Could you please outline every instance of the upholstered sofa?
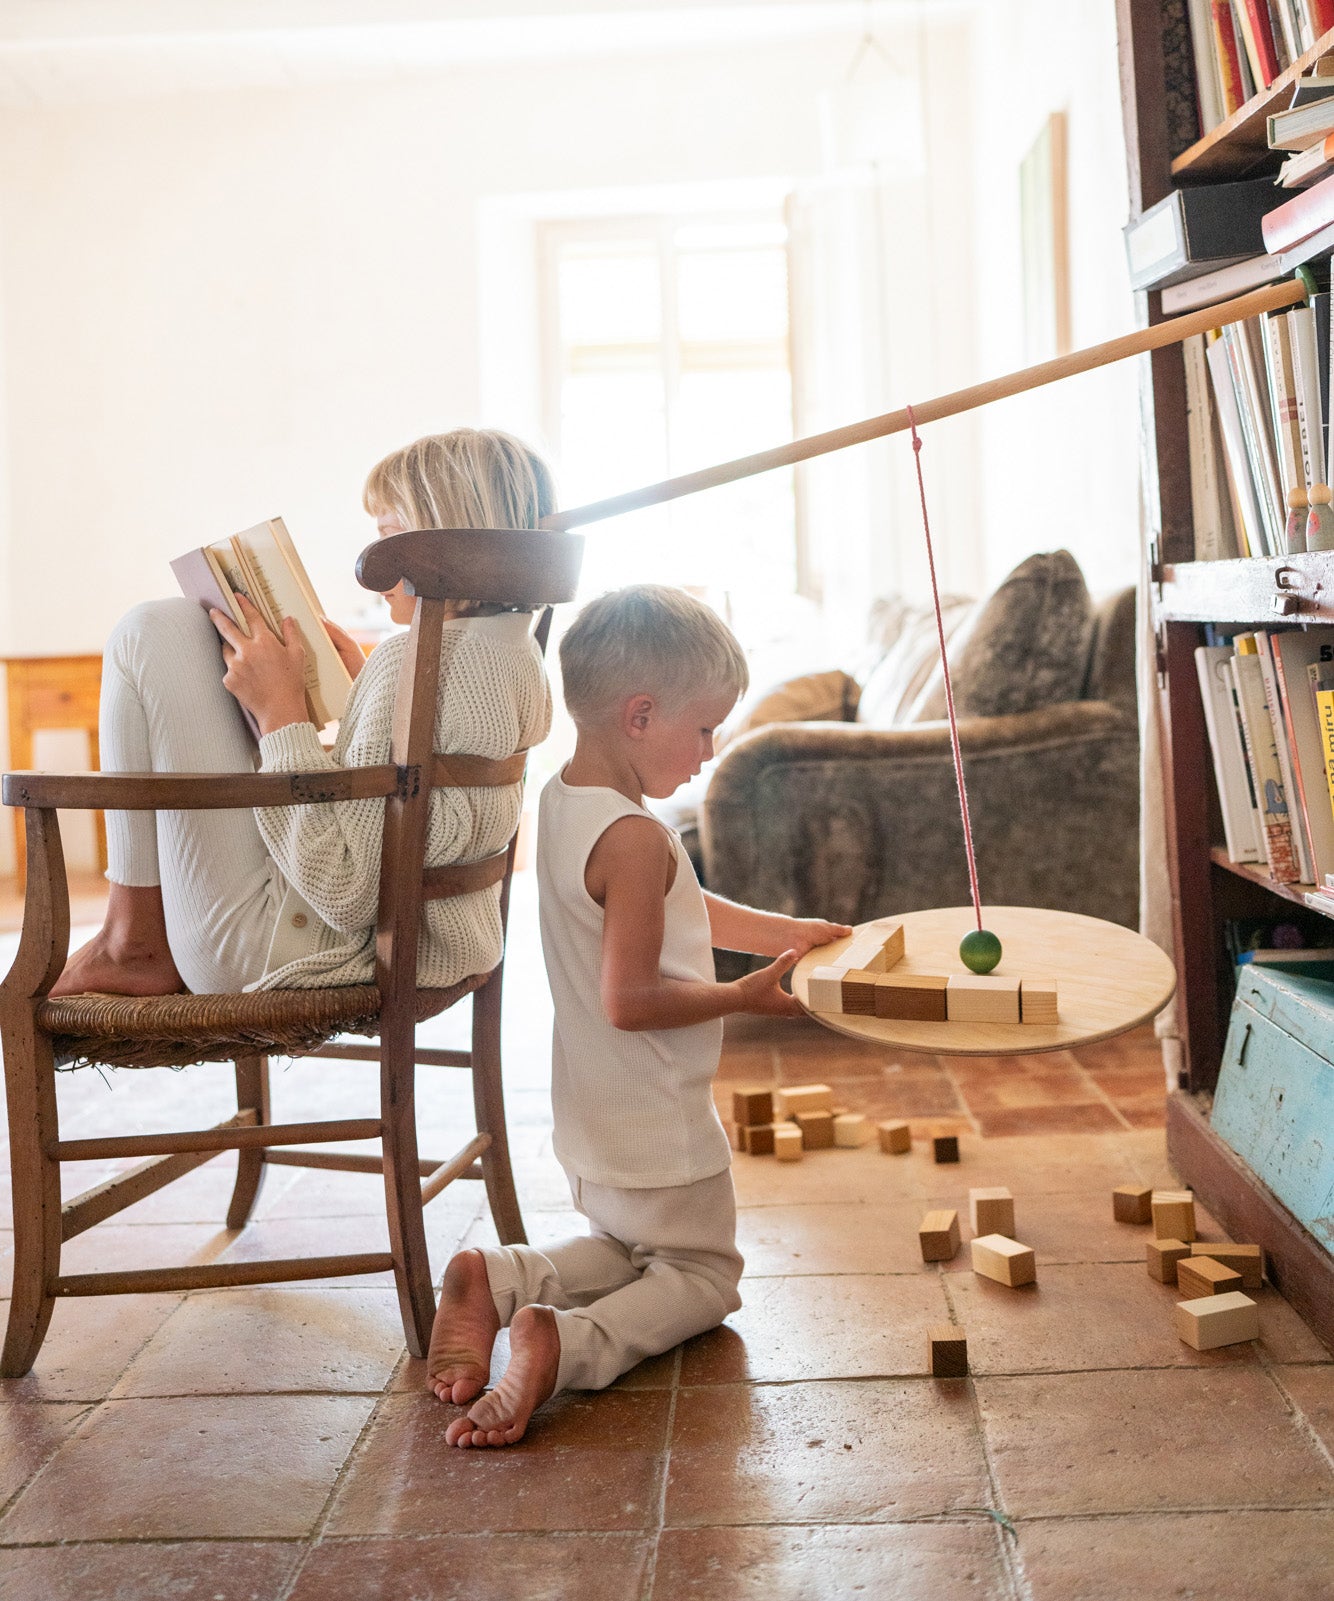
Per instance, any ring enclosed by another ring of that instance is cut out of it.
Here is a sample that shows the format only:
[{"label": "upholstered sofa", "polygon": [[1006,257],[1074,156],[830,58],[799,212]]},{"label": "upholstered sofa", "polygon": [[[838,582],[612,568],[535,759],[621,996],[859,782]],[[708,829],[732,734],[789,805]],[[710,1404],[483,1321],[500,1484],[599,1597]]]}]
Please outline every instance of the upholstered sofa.
[{"label": "upholstered sofa", "polygon": [[[933,616],[892,607],[878,662],[868,674],[825,673],[789,682],[748,706],[697,797],[697,849],[705,885],[724,896],[782,912],[858,922],[881,914],[968,902],[969,888]],[[1029,557],[981,604],[951,602],[949,650],[983,901],[1074,910],[1135,926],[1138,906],[1138,746],[1133,588],[1093,602],[1074,558],[1063,551]]]}]

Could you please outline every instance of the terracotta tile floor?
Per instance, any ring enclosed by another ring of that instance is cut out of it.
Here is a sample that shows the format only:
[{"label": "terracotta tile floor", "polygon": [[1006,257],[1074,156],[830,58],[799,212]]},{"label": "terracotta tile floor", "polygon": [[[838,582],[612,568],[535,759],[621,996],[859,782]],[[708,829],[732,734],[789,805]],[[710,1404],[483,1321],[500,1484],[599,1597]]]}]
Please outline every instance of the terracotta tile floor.
[{"label": "terracotta tile floor", "polygon": [[[793,1601],[858,1594],[897,1601],[1155,1601],[1181,1597],[1334,1601],[1334,1363],[1288,1306],[1266,1288],[1259,1344],[1197,1354],[1170,1327],[1174,1292],[1148,1279],[1141,1261],[1146,1230],[1112,1223],[1108,1190],[1120,1182],[1164,1182],[1161,1067],[1149,1031],[1077,1052],[989,1059],[931,1059],[860,1048],[817,1027],[745,1021],[732,1025],[720,1083],[829,1081],[847,1106],[913,1121],[912,1153],[892,1159],[874,1150],[816,1152],[794,1167],[737,1157],[746,1306],[722,1328],[637,1369],[604,1395],[568,1395],[549,1408],[521,1447],[499,1454],[449,1452],[442,1443],[448,1410],[421,1392],[422,1364],[404,1358],[394,1290],[382,1279],[60,1303],[34,1373],[0,1389],[0,1597],[57,1601],[365,1601],[557,1601]],[[220,1226],[231,1182],[223,1158],[70,1244],[70,1265],[140,1264],[384,1245],[378,1179],[280,1168],[269,1175],[253,1224],[238,1237]],[[550,1013],[534,939],[531,880],[519,879],[507,999],[509,1106],[521,1195],[535,1242],[575,1226],[551,1151],[545,1078]],[[209,1066],[184,1074],[79,1074],[60,1083],[63,1129],[72,1135],[197,1125],[230,1111],[228,1070]],[[1037,1250],[1039,1284],[1016,1292],[973,1277],[963,1255],[943,1267],[920,1263],[915,1226],[931,1205],[965,1206],[969,1186],[1001,1183],[1016,1193],[1019,1234]],[[350,1063],[275,1068],[275,1116],[368,1114],[371,1071]],[[457,1185],[427,1213],[435,1269],[461,1244],[494,1239],[476,1186]],[[449,1151],[469,1114],[467,1086],[445,1072],[421,1074],[423,1149]],[[922,1374],[925,1328],[953,1317],[968,1328],[972,1378],[934,1382]],[[926,1137],[958,1131],[962,1163],[934,1166]],[[0,1291],[8,1292],[9,1211],[0,1216]],[[433,1043],[458,1043],[462,1017],[429,1026]]]}]

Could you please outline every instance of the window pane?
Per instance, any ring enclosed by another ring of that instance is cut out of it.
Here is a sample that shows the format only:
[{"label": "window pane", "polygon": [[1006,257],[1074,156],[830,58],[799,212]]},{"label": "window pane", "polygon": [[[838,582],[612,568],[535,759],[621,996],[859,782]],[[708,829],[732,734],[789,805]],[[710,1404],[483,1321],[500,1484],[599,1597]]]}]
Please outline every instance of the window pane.
[{"label": "window pane", "polygon": [[617,240],[566,248],[561,255],[558,278],[562,342],[567,345],[591,343],[655,342],[661,338],[661,283],[656,244],[650,240]]},{"label": "window pane", "polygon": [[681,338],[688,340],[786,338],[788,322],[786,258],[780,249],[694,252],[681,255],[679,262],[678,295]]}]

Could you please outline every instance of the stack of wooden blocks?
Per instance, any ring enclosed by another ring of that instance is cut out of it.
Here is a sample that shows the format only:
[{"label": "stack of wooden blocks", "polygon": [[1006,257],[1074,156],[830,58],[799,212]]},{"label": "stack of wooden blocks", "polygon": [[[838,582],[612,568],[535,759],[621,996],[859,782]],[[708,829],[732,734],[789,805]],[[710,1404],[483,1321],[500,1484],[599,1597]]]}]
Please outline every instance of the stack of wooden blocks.
[{"label": "stack of wooden blocks", "polygon": [[868,1016],[906,1021],[1051,1024],[1057,1021],[1057,991],[1053,981],[967,973],[947,975],[894,971],[906,953],[906,931],[902,922],[874,925],[860,932],[843,951],[838,963],[814,967],[808,976],[808,1006],[814,1012]]},{"label": "stack of wooden blocks", "polygon": [[1165,1191],[1130,1185],[1113,1190],[1113,1216],[1121,1222],[1152,1225],[1154,1237],[1145,1247],[1148,1274],[1165,1285],[1176,1285],[1184,1297],[1174,1306],[1175,1327],[1180,1338],[1194,1349],[1203,1351],[1259,1338],[1258,1304],[1242,1291],[1261,1288],[1264,1272],[1263,1252],[1258,1245],[1198,1241],[1193,1196],[1189,1191]]},{"label": "stack of wooden blocks", "polygon": [[821,1084],[764,1089],[733,1091],[733,1148],[754,1155],[774,1155],[781,1161],[799,1161],[804,1151],[841,1147],[853,1149],[865,1143],[871,1134],[868,1118],[834,1105],[831,1087]]}]

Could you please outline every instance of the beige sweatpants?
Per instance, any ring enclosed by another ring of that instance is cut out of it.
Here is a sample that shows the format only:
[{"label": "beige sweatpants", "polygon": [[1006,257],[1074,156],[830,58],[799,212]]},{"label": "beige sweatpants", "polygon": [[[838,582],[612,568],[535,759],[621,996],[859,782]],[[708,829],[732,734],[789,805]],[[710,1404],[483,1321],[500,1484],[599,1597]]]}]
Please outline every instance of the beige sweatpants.
[{"label": "beige sweatpants", "polygon": [[687,1186],[647,1189],[610,1188],[570,1177],[575,1207],[589,1219],[591,1233],[538,1249],[524,1245],[483,1249],[491,1289],[502,1327],[507,1326],[520,1306],[541,1305],[554,1308],[561,1350],[556,1389],[602,1389],[639,1362],[715,1326],[742,1304],[737,1288],[744,1262],[735,1245],[736,1210],[730,1169]]}]

